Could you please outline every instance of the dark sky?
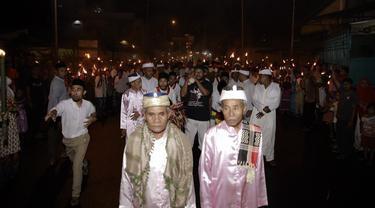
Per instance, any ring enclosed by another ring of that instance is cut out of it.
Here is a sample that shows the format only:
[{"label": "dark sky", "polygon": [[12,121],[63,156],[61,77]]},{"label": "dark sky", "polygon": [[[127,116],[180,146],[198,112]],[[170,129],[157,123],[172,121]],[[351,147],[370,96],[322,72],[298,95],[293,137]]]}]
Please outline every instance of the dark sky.
[{"label": "dark sky", "polygon": [[[161,22],[174,18],[178,21],[177,33],[190,33],[194,35],[199,39],[215,40],[222,39],[235,42],[239,40],[241,28],[240,22],[241,18],[241,0],[134,0],[58,0],[59,4],[65,9],[77,5],[85,5],[90,8],[97,6],[102,8],[104,12],[130,12],[135,14],[137,18],[144,19],[147,15],[147,5],[149,5],[149,20],[151,24],[161,24]],[[292,0],[244,0],[245,6],[245,24],[246,44],[256,45],[263,39],[268,39],[272,44],[279,40],[287,42],[290,35],[290,31],[292,8]],[[33,33],[46,32],[51,31],[52,21],[52,4],[53,0],[14,0],[3,2],[0,8],[1,18],[1,25],[0,32],[8,31],[27,28]],[[330,0],[296,0],[296,20],[297,26],[301,25],[305,20]],[[69,10],[73,13],[74,8]]]}]

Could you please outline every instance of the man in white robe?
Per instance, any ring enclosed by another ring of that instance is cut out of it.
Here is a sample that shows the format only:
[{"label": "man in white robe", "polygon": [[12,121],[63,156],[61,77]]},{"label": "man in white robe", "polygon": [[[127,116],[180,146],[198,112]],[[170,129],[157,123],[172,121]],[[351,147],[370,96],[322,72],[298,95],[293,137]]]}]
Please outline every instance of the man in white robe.
[{"label": "man in white robe", "polygon": [[279,107],[281,95],[279,84],[272,82],[272,71],[269,69],[264,69],[259,72],[260,77],[259,82],[255,87],[252,102],[254,106],[250,119],[250,123],[260,126],[262,130],[263,142],[262,149],[263,147],[263,153],[266,158],[266,162],[270,162],[270,165],[274,166],[276,164],[274,160],[274,150],[276,127],[276,109]]},{"label": "man in white robe", "polygon": [[153,78],[155,68],[153,63],[144,63],[142,66],[144,76],[141,77],[142,81],[142,89],[147,93],[153,92],[155,88],[156,88],[158,84],[158,80],[154,77]]}]

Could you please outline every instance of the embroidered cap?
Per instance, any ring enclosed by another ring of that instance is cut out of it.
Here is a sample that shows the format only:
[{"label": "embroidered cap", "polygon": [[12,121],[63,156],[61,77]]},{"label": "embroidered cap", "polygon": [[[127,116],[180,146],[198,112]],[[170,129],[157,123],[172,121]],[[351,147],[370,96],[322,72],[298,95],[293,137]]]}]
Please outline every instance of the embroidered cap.
[{"label": "embroidered cap", "polygon": [[238,71],[241,75],[242,74],[246,76],[249,76],[250,74],[250,72],[245,70],[240,70]]},{"label": "embroidered cap", "polygon": [[156,92],[152,92],[154,93],[150,93],[144,94],[143,99],[143,106],[144,108],[153,107],[160,107],[164,106],[166,107],[170,106],[170,103],[168,95],[164,93]]},{"label": "embroidered cap", "polygon": [[233,99],[238,99],[242,100],[247,101],[246,95],[244,91],[245,90],[238,90],[236,85],[233,85],[232,90],[227,90],[223,89],[220,98],[220,102],[224,100]]}]

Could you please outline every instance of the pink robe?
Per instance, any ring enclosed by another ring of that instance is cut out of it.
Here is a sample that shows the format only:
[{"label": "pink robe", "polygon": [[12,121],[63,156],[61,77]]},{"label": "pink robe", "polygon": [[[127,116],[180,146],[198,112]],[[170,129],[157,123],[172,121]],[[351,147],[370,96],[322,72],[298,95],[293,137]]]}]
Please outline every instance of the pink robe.
[{"label": "pink robe", "polygon": [[241,139],[242,129],[237,133],[233,127],[229,127],[224,120],[221,123],[210,129],[205,133],[199,168],[201,208],[254,208],[268,205],[265,177],[262,153],[259,147],[258,165],[255,171],[255,178],[251,183],[247,181],[247,168],[242,166],[237,166],[237,160]]},{"label": "pink robe", "polygon": [[[120,121],[120,129],[126,129],[126,135],[129,136],[135,129],[137,125],[143,124],[144,120],[142,111],[143,109],[143,105],[142,103],[144,91],[142,90],[137,92],[131,89],[129,89],[123,93],[121,102]],[[142,115],[140,116],[139,116],[137,120],[132,120],[131,118],[131,114],[136,111],[138,112]]]}]

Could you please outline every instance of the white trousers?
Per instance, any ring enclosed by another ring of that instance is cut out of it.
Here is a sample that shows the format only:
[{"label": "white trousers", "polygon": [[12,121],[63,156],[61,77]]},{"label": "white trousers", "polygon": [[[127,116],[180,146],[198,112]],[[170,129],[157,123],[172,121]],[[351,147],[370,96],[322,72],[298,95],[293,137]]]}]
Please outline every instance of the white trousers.
[{"label": "white trousers", "polygon": [[203,142],[204,135],[209,128],[210,126],[210,122],[208,121],[200,121],[188,118],[186,123],[185,126],[185,133],[190,141],[193,147],[195,139],[196,134],[198,133],[199,150],[200,148],[201,150],[201,144],[202,146]]}]

